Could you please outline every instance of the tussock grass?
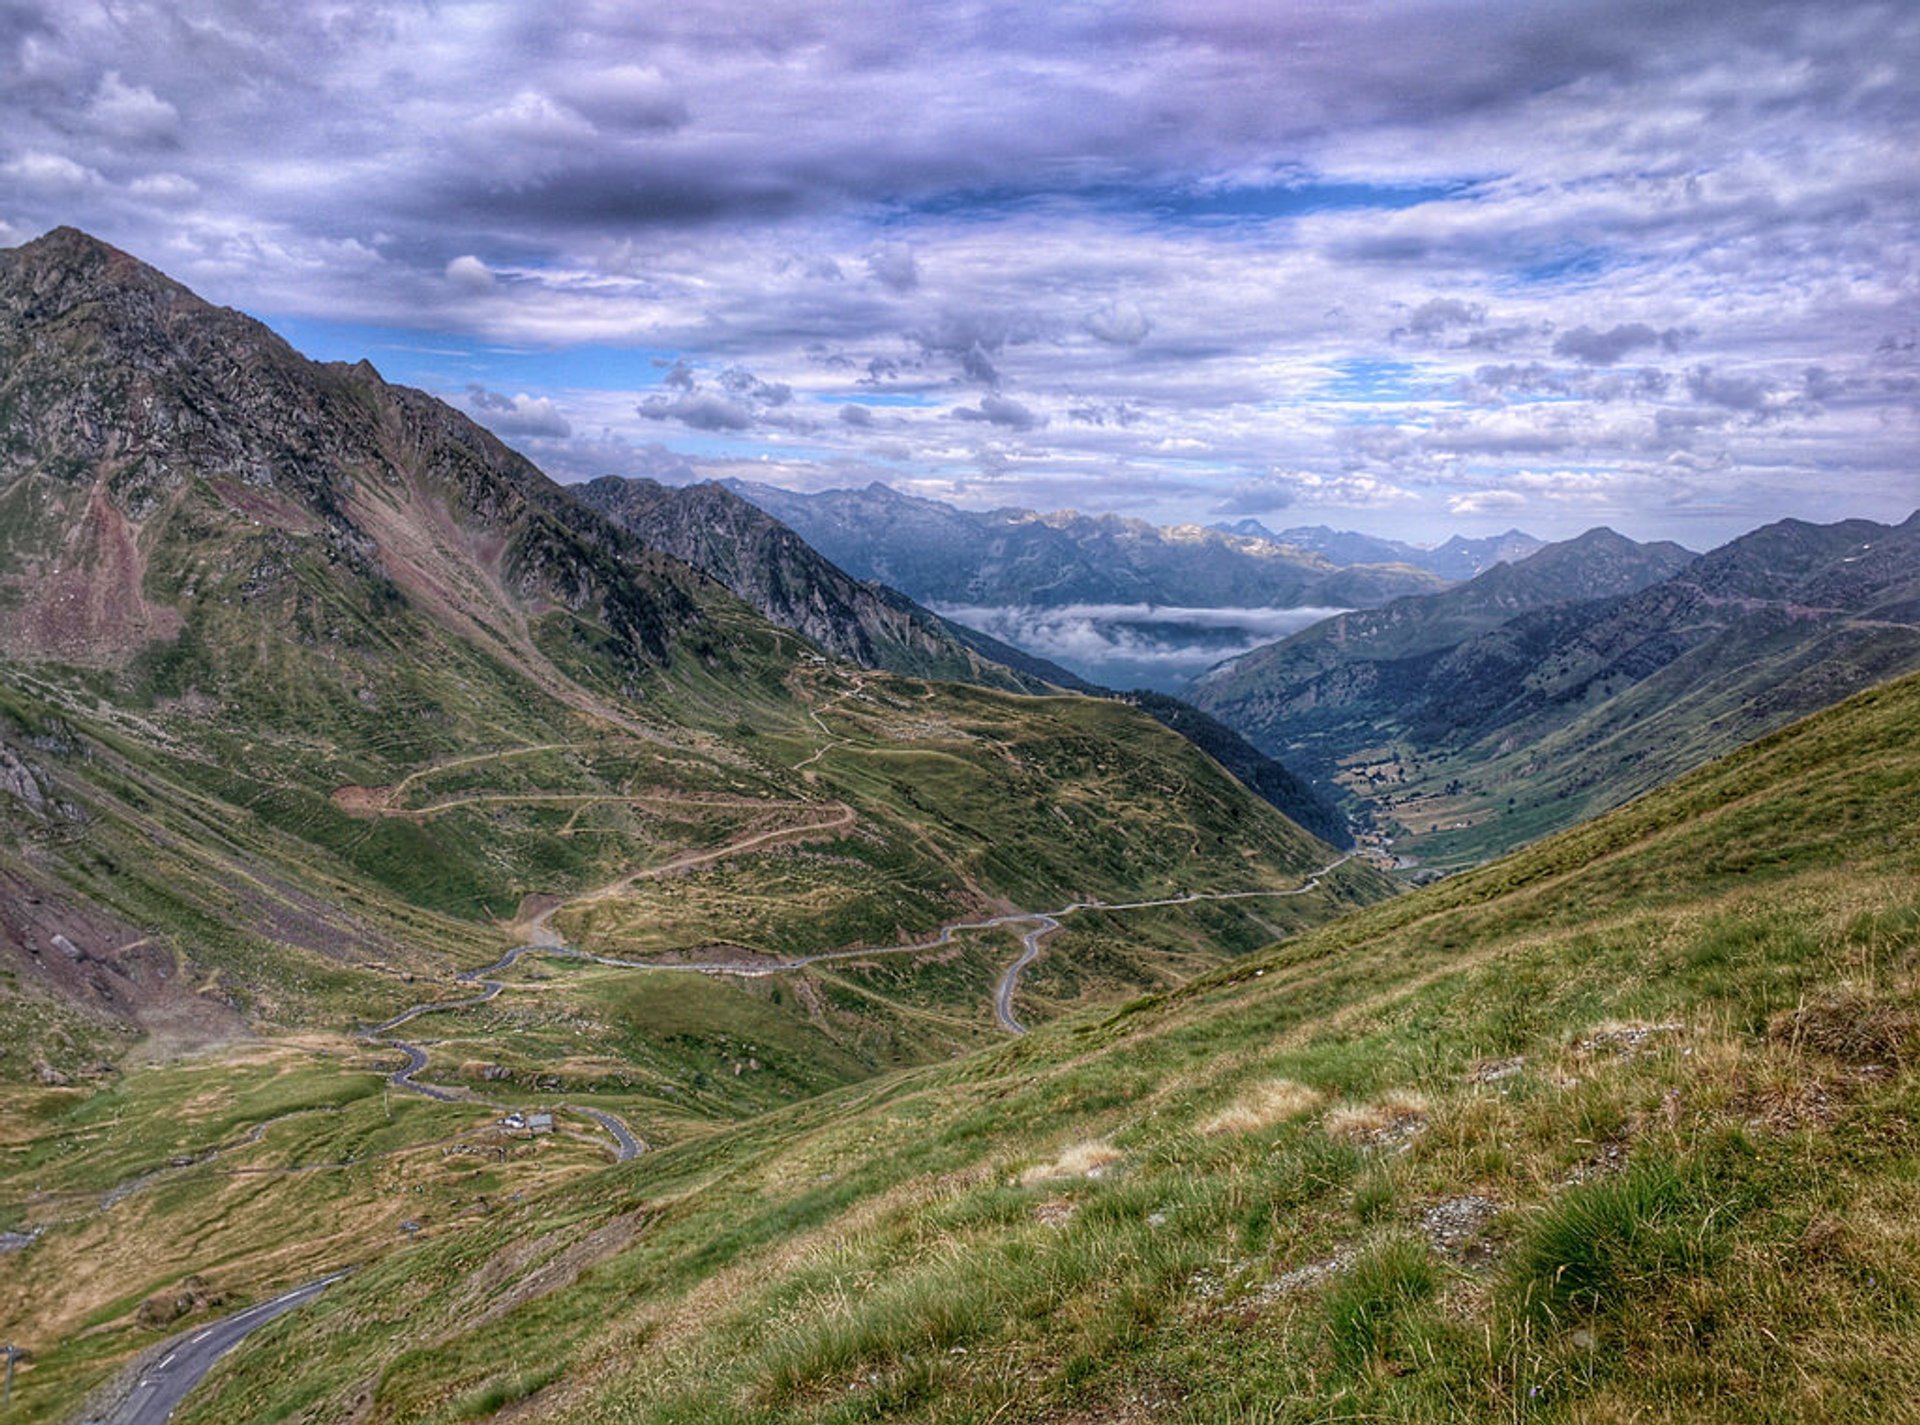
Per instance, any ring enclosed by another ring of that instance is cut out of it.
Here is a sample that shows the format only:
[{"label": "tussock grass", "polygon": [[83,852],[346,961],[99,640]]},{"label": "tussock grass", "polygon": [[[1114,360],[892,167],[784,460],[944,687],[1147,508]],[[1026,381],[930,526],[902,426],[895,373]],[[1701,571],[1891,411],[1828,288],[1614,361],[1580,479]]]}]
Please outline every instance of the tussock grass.
[{"label": "tussock grass", "polygon": [[1108,1175],[1126,1156],[1122,1151],[1103,1141],[1089,1141],[1067,1148],[1050,1161],[1030,1166],[1020,1173],[1019,1181],[1024,1185],[1077,1178],[1095,1179]]},{"label": "tussock grass", "polygon": [[1203,1135],[1214,1136],[1255,1132],[1313,1111],[1322,1101],[1322,1095],[1316,1090],[1292,1080],[1281,1078],[1265,1082],[1244,1093],[1232,1104],[1203,1123],[1199,1130]]},{"label": "tussock grass", "polygon": [[1402,1088],[1387,1091],[1374,1101],[1336,1104],[1322,1118],[1322,1127],[1329,1137],[1349,1143],[1375,1144],[1409,1136],[1424,1127],[1431,1112],[1431,1104],[1426,1095],[1416,1090]]}]

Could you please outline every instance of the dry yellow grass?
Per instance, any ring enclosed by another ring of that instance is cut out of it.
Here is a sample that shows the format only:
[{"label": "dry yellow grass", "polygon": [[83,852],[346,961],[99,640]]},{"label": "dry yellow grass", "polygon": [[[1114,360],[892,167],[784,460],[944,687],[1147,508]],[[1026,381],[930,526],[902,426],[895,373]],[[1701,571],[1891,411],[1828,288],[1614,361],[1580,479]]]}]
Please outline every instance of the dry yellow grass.
[{"label": "dry yellow grass", "polygon": [[1349,1142],[1378,1142],[1412,1135],[1423,1126],[1430,1112],[1428,1101],[1423,1095],[1411,1090],[1394,1089],[1369,1102],[1340,1104],[1329,1110],[1322,1122],[1323,1129],[1330,1137]]},{"label": "dry yellow grass", "polygon": [[1246,1092],[1234,1103],[1201,1125],[1200,1132],[1208,1136],[1255,1131],[1311,1111],[1319,1106],[1323,1097],[1317,1090],[1289,1079],[1279,1078],[1258,1085]]},{"label": "dry yellow grass", "polygon": [[1098,1178],[1125,1156],[1121,1151],[1104,1141],[1095,1140],[1076,1145],[1065,1150],[1052,1161],[1032,1166],[1021,1173],[1020,1182],[1024,1185],[1077,1177]]}]

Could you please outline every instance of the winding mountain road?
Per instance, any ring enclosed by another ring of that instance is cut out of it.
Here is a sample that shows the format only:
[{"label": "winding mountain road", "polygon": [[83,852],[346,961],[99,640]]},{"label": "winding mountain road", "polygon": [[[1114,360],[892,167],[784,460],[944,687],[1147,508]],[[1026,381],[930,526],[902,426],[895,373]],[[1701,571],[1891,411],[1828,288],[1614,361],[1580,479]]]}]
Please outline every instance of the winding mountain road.
[{"label": "winding mountain road", "polygon": [[1051,916],[1041,916],[1042,923],[1023,935],[1023,953],[1007,967],[996,984],[993,1001],[994,1014],[1001,1027],[1016,1035],[1024,1035],[1027,1031],[1013,1013],[1013,999],[1021,972],[1039,955],[1039,939],[1060,927],[1059,920]]},{"label": "winding mountain road", "polygon": [[300,1307],[347,1274],[343,1271],[324,1277],[204,1327],[177,1336],[157,1349],[158,1361],[141,1371],[125,1397],[103,1415],[89,1421],[86,1425],[163,1425],[191,1390],[223,1355],[234,1348],[248,1335],[279,1316]]},{"label": "winding mountain road", "polygon": [[[526,940],[489,965],[459,974],[457,981],[482,986],[480,994],[419,1004],[362,1033],[363,1040],[400,1049],[407,1061],[387,1077],[390,1086],[438,1100],[484,1102],[468,1092],[428,1083],[417,1077],[428,1067],[428,1054],[418,1045],[392,1036],[392,1031],[423,1015],[473,1008],[491,1001],[507,987],[492,977],[512,968],[526,954],[573,959],[615,968],[753,978],[789,973],[817,964],[879,956],[922,953],[948,946],[957,934],[1025,924],[1020,955],[998,976],[990,1003],[995,1020],[1009,1034],[1022,1035],[1028,1032],[1013,1010],[1021,973],[1040,955],[1042,939],[1059,929],[1065,917],[1090,910],[1105,913],[1219,901],[1297,896],[1316,890],[1324,877],[1354,857],[1349,852],[1311,874],[1300,886],[1284,890],[1201,892],[1129,902],[1075,901],[1053,911],[1013,911],[979,920],[950,923],[932,937],[892,946],[851,948],[761,962],[636,960],[592,953],[568,945],[551,927],[552,916],[564,905],[578,906],[614,896],[643,880],[668,876],[762,847],[850,830],[857,819],[852,807],[839,803],[834,815],[824,820],[758,831],[709,849],[682,852],[660,865],[637,870],[543,910],[526,924]],[[619,1118],[603,1110],[579,1108],[572,1110],[600,1124],[612,1137],[618,1161],[629,1161],[646,1147]],[[835,738],[820,715],[861,694],[864,684],[857,678],[839,695],[809,713],[824,738],[822,746],[796,766],[803,769],[846,740]]]}]

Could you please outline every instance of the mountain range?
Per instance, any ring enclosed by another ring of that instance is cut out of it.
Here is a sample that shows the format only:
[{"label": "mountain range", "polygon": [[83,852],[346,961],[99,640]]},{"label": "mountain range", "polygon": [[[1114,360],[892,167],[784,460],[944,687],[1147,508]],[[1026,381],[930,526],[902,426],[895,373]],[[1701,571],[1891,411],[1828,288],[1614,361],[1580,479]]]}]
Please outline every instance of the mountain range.
[{"label": "mountain range", "polygon": [[[671,487],[649,480],[608,476],[570,488],[576,498],[648,544],[711,576],[778,625],[800,632],[826,651],[869,668],[1038,693],[1075,685],[1079,680],[1064,669],[1050,667],[1039,677],[1021,674],[977,650],[947,621],[885,585],[853,579],[820,555],[790,529],[717,482]],[[1020,662],[1031,658],[1007,647],[995,649]]]},{"label": "mountain range", "polygon": [[1466,580],[1486,571],[1498,563],[1518,561],[1539,550],[1546,542],[1513,527],[1501,535],[1481,537],[1451,536],[1438,546],[1428,547],[1351,531],[1339,531],[1324,525],[1291,527],[1275,532],[1253,517],[1212,526],[1225,533],[1262,540],[1315,554],[1335,564],[1404,564],[1424,569],[1450,581]]},{"label": "mountain range", "polygon": [[[854,580],[763,510],[715,481],[672,488],[651,480],[606,476],[572,489],[578,497],[635,536],[710,575],[775,623],[806,635],[823,648],[865,667],[913,676],[945,678],[1036,693],[1067,690],[1099,696],[1121,696],[1050,662],[934,613],[884,585]],[[1346,819],[1303,781],[1220,722],[1171,696],[1138,689],[1124,699],[1192,742],[1295,823],[1339,848],[1353,844]]]},{"label": "mountain range", "polygon": [[1169,605],[1179,607],[1362,607],[1441,587],[1443,578],[1407,564],[1340,564],[1311,551],[1198,525],[1163,527],[1119,516],[1009,509],[976,512],[896,491],[883,484],[806,495],[752,482],[728,481],[728,487],[785,523],[825,557],[860,578],[879,581],[927,603],[966,606]]}]

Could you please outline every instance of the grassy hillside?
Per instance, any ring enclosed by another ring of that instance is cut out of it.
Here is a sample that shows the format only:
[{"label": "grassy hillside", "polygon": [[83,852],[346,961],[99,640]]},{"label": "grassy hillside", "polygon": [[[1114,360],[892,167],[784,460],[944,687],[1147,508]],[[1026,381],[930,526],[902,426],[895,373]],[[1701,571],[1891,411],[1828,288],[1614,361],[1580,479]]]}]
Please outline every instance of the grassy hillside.
[{"label": "grassy hillside", "polygon": [[[1920,679],[1908,678],[1797,724],[1606,817],[1425,891],[1356,913],[1164,995],[1067,1018],[999,1049],[839,1091],[592,1177],[388,1255],[250,1341],[188,1406],[189,1421],[315,1416],[370,1421],[628,1421],[1541,1419],[1842,1420],[1898,1417],[1920,1389],[1920,1183],[1912,1171],[1920,1098],[1920,833],[1910,791],[1920,780]],[[52,1385],[76,1370],[55,1353],[34,1370]]]}]

